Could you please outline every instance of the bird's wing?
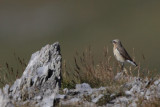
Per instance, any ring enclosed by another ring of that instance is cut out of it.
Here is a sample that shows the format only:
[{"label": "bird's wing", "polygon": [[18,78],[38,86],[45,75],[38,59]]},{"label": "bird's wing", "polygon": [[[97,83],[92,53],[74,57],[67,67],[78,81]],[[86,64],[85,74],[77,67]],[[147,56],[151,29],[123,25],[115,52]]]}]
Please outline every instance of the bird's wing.
[{"label": "bird's wing", "polygon": [[128,60],[133,61],[132,59],[127,52],[123,47],[117,47],[117,49],[121,55],[126,59],[124,60]]}]

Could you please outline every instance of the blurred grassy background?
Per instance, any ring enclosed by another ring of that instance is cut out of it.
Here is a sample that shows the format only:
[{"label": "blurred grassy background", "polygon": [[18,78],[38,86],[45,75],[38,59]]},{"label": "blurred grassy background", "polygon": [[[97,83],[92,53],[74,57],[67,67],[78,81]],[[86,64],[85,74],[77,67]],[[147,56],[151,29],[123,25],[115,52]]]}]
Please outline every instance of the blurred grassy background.
[{"label": "blurred grassy background", "polygon": [[133,0],[135,1],[127,0],[100,0],[102,1],[94,0],[81,0],[77,1],[73,0],[67,1],[62,0],[60,1],[56,0],[52,1],[43,1],[33,0],[23,1],[17,0],[19,1],[0,1],[0,50],[1,48],[0,57],[0,64],[7,62],[13,66],[18,66],[15,64],[14,53],[15,53],[22,58],[26,59],[28,61],[32,53],[40,49],[43,45],[54,43],[55,41],[59,41],[61,45],[62,55],[66,62],[72,63],[74,54],[76,50],[80,51],[90,45],[93,49],[98,58],[101,54],[104,46],[108,46],[111,54],[112,54],[112,44],[110,44],[111,39],[119,38],[122,42],[129,53],[133,56],[133,48],[135,49],[135,53],[136,61],[141,63],[142,55],[144,54],[146,58],[144,65],[149,67],[151,69],[159,69],[160,59],[159,61],[160,49],[160,12],[160,1],[156,0]]}]

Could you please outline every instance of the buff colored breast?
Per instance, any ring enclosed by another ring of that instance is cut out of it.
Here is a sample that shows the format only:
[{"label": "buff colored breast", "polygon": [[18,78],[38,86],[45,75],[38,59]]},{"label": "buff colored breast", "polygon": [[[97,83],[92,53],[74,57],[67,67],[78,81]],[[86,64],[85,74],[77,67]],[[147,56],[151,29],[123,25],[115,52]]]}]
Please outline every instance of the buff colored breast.
[{"label": "buff colored breast", "polygon": [[125,60],[122,56],[122,54],[121,56],[119,52],[116,47],[115,49],[114,47],[113,51],[114,55],[118,61],[123,62],[125,62]]}]

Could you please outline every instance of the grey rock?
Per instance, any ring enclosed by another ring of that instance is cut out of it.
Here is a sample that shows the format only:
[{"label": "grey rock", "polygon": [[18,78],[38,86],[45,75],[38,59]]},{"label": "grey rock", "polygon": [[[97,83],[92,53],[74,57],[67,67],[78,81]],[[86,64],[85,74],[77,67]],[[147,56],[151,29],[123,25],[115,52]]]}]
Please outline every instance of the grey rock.
[{"label": "grey rock", "polygon": [[64,88],[66,89],[63,89],[63,93],[66,93],[64,94],[68,93],[68,88]]},{"label": "grey rock", "polygon": [[76,90],[82,92],[88,92],[92,91],[90,85],[86,83],[82,83],[84,84],[76,84]]},{"label": "grey rock", "polygon": [[0,88],[0,106],[3,107],[15,107],[7,95],[4,94]]},{"label": "grey rock", "polygon": [[153,83],[156,85],[158,85],[160,83],[160,79],[158,80],[157,80]]},{"label": "grey rock", "polygon": [[128,76],[127,72],[120,72],[114,77],[115,82],[121,80],[125,80],[125,83],[117,87],[120,88],[114,91],[116,92],[111,91],[111,86],[105,87],[95,88],[91,88],[89,84],[85,83],[81,84],[77,84],[74,89],[69,89],[65,88],[62,95],[59,92],[61,81],[61,61],[60,48],[58,43],[51,45],[47,45],[37,52],[33,54],[30,61],[23,74],[21,78],[17,79],[12,86],[6,85],[0,91],[0,106],[5,107],[14,107],[14,103],[17,106],[22,106],[25,104],[29,104],[30,106],[41,107],[52,107],[57,104],[61,106],[75,106],[79,105],[85,107],[95,107],[99,106],[106,107],[134,107],[141,106],[137,103],[140,97],[145,101],[141,102],[150,101],[151,99],[160,98],[160,79],[154,80],[146,78],[144,79],[137,77]]},{"label": "grey rock", "polygon": [[65,99],[66,96],[65,95],[57,94],[56,97],[56,99]]},{"label": "grey rock", "polygon": [[7,83],[4,88],[3,86],[3,92],[4,94],[8,94],[9,92],[9,85]]},{"label": "grey rock", "polygon": [[27,104],[32,105],[43,107],[53,107],[56,94],[59,93],[59,89],[61,84],[61,60],[62,60],[60,52],[60,47],[58,42],[55,43],[51,45],[47,45],[40,50],[33,54],[32,55],[27,67],[26,68],[21,78],[17,79],[11,87],[8,86],[10,85],[6,85],[3,89],[3,93],[1,90],[0,93],[0,106],[3,102],[4,107],[8,107],[4,105],[7,103],[5,102],[12,102],[17,105],[20,106],[27,103]]},{"label": "grey rock", "polygon": [[101,98],[105,95],[101,94],[99,95],[97,95],[99,96],[93,99],[92,100],[93,103],[97,103],[99,100]]},{"label": "grey rock", "polygon": [[[144,79],[138,77],[134,77],[128,76],[126,80],[127,80],[126,83],[125,83],[121,86],[122,90],[120,93],[125,93],[118,95],[118,94],[114,92],[113,93],[109,93],[105,90],[107,90],[111,87],[109,87],[91,88],[89,84],[85,83],[81,84],[77,84],[75,89],[64,89],[69,93],[64,93],[65,99],[64,98],[59,96],[58,98],[60,99],[59,104],[63,106],[67,105],[76,106],[74,105],[87,106],[91,106],[91,105],[96,107],[100,106],[105,107],[134,107],[141,106],[141,105],[138,105],[139,99],[139,98],[143,98],[144,100],[142,103],[142,106],[143,105],[144,102],[152,100],[150,99],[158,98],[159,100],[160,96],[160,87],[159,83],[160,79],[154,81],[151,79],[146,78]],[[103,105],[100,104],[104,103],[103,104]],[[106,100],[106,104],[105,102]]]},{"label": "grey rock", "polygon": [[57,95],[57,97],[55,98],[59,99],[59,105],[62,106],[69,106],[67,105],[71,106],[80,105],[84,107],[90,107],[90,106],[94,107],[98,106],[95,104],[104,96],[103,93],[106,89],[106,87],[95,88],[91,88],[89,84],[85,83],[81,83],[83,84],[76,84],[75,89],[68,89],[66,88],[63,90],[64,94],[60,95],[61,94]]}]

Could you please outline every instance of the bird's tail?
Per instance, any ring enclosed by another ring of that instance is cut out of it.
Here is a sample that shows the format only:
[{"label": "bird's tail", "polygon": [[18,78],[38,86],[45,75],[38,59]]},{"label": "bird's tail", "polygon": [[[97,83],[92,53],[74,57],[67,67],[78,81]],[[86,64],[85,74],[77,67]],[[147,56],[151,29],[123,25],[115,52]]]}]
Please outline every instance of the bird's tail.
[{"label": "bird's tail", "polygon": [[135,66],[139,66],[133,61],[127,60],[127,62],[129,62],[131,64]]}]

